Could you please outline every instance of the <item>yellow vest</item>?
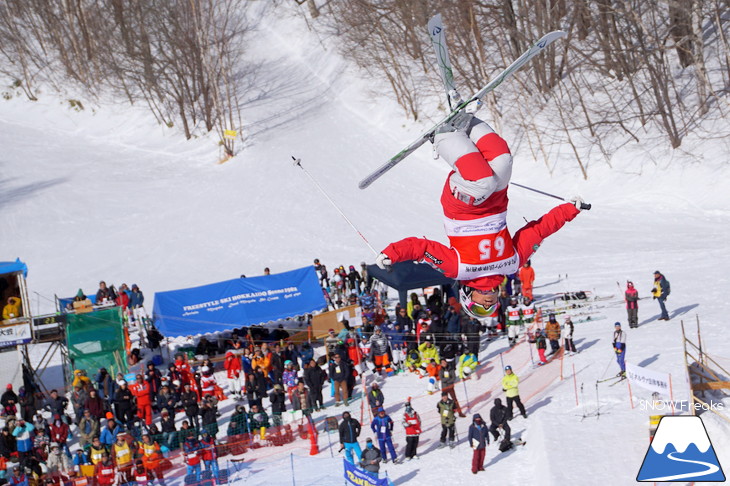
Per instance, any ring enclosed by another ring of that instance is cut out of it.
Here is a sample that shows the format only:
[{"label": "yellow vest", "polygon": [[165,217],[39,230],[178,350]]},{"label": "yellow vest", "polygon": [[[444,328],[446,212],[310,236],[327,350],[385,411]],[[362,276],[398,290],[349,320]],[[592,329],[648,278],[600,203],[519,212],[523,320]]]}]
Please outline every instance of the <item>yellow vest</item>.
[{"label": "yellow vest", "polygon": [[508,375],[505,375],[502,380],[502,388],[506,390],[504,395],[507,397],[514,397],[519,395],[518,385],[519,379],[516,374],[512,373]]}]

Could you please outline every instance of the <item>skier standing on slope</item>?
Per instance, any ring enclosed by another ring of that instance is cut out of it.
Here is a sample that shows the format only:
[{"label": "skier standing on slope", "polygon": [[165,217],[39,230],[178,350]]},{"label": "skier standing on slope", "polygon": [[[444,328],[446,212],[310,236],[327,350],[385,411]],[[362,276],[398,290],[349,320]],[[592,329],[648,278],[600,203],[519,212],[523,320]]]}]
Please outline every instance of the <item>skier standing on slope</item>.
[{"label": "skier standing on slope", "polygon": [[625,293],[625,299],[627,312],[628,316],[628,320],[630,328],[638,328],[638,301],[639,299],[638,292],[634,285],[631,281],[627,281],[627,287]]},{"label": "skier standing on slope", "polygon": [[621,369],[617,376],[625,376],[625,365],[626,343],[626,334],[622,331],[620,322],[615,322],[615,330],[613,336],[613,346],[617,361]]},{"label": "skier standing on slope", "polygon": [[511,236],[506,223],[508,203],[507,191],[512,170],[512,157],[506,142],[486,123],[474,117],[465,119],[464,128],[449,132],[437,133],[434,138],[435,151],[454,169],[447,178],[441,198],[445,219],[445,228],[451,244],[450,248],[438,242],[411,237],[389,245],[376,257],[376,265],[385,270],[394,262],[413,260],[428,264],[447,276],[459,280],[461,284],[460,299],[465,312],[476,318],[490,317],[497,312],[499,286],[507,275],[514,274],[532,255],[544,239],[557,231],[580,212],[583,201],[578,197],[553,209],[536,221],[530,222]]}]

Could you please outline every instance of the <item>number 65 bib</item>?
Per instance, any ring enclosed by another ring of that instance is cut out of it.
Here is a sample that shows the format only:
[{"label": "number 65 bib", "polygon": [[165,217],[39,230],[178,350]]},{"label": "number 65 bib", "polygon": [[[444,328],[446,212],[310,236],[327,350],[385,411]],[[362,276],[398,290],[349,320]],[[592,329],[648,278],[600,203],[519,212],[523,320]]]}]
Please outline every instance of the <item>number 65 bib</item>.
[{"label": "number 65 bib", "polygon": [[444,226],[451,245],[456,251],[459,257],[457,280],[469,280],[492,275],[508,275],[516,272],[519,268],[518,258],[511,237],[507,228],[506,219],[507,211],[473,220],[457,220],[444,218]]}]

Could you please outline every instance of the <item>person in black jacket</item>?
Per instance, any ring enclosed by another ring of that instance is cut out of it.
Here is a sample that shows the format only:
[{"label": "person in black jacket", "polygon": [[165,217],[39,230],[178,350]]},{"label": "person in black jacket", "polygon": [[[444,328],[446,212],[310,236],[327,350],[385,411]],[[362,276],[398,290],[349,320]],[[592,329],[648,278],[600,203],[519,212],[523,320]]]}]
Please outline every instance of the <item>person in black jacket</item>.
[{"label": "person in black jacket", "polygon": [[489,429],[493,436],[496,442],[499,438],[499,429],[501,428],[504,432],[505,436],[505,440],[509,441],[511,437],[511,430],[508,422],[509,414],[507,407],[503,405],[500,398],[495,398],[494,405],[490,411],[490,417],[491,423]]},{"label": "person in black jacket", "polygon": [[343,361],[340,355],[336,354],[333,361],[330,362],[329,369],[329,374],[333,382],[335,389],[335,396],[336,406],[339,406],[343,400],[346,407],[349,404],[348,385],[348,379],[351,374],[351,368],[347,363]]},{"label": "person in black jacket", "polygon": [[187,417],[190,421],[190,424],[198,430],[200,429],[200,422],[198,417],[200,409],[198,404],[197,395],[192,389],[190,383],[185,383],[183,392],[181,395],[181,401]]},{"label": "person in black jacket", "polygon": [[407,310],[404,308],[400,308],[396,316],[396,323],[400,324],[405,333],[411,333],[413,330],[413,321],[407,314]]},{"label": "person in black jacket", "polygon": [[211,436],[215,437],[218,433],[219,427],[217,423],[217,409],[213,404],[213,397],[207,396],[203,399],[200,411],[202,426],[202,431],[207,431]]},{"label": "person in black jacket", "polygon": [[327,379],[327,374],[321,367],[317,365],[316,361],[312,359],[304,370],[304,374],[303,378],[305,384],[309,389],[312,397],[312,401],[315,407],[315,411],[324,410],[325,408],[322,395],[322,388]]},{"label": "person in black jacket", "polygon": [[339,439],[342,446],[345,450],[345,455],[348,461],[354,464],[353,453],[355,454],[355,458],[359,459],[362,455],[362,451],[359,445],[358,440],[361,430],[361,424],[356,419],[352,418],[350,412],[346,411],[342,415],[342,421],[338,427],[339,433]]},{"label": "person in black jacket", "polygon": [[272,411],[272,421],[274,426],[278,426],[282,425],[282,415],[286,410],[286,395],[281,384],[275,384],[269,399],[271,403]]},{"label": "person in black jacket", "polygon": [[126,380],[121,380],[118,382],[119,386],[115,394],[114,401],[114,405],[116,413],[116,418],[123,424],[127,426],[132,423],[135,418],[134,413],[135,409],[134,395],[128,387]]},{"label": "person in black jacket", "polygon": [[0,435],[0,455],[6,459],[10,459],[12,453],[17,453],[17,441],[7,426],[4,426]]},{"label": "person in black jacket", "polygon": [[483,422],[480,414],[475,414],[473,417],[473,422],[469,429],[468,441],[473,450],[472,469],[472,473],[476,474],[480,471],[484,471],[484,460],[486,451],[486,447],[489,443],[489,434],[486,426]]},{"label": "person in black jacket", "polygon": [[283,356],[281,352],[281,346],[277,344],[273,346],[273,350],[270,356],[270,362],[271,368],[270,375],[274,384],[282,384],[282,377],[284,369],[284,360]]},{"label": "person in black jacket", "polygon": [[170,449],[175,449],[178,445],[176,441],[177,437],[177,431],[174,418],[174,413],[172,417],[167,408],[163,408],[161,412],[161,423],[162,443]]}]

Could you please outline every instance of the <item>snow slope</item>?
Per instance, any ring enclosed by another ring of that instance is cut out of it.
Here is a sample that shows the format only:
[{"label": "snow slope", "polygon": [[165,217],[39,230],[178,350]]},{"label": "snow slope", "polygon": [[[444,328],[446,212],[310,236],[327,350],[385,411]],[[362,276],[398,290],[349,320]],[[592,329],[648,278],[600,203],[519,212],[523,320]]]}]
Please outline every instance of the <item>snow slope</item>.
[{"label": "snow slope", "polygon": [[[143,110],[109,104],[77,112],[49,94],[33,104],[17,97],[0,105],[0,260],[20,258],[28,263],[33,312],[52,311],[54,294],[69,296],[79,288],[95,292],[98,281],[138,283],[151,303],[154,292],[204,284],[238,276],[261,274],[266,265],[276,272],[307,265],[317,256],[330,267],[374,260],[372,253],[289,158],[296,155],[376,249],[405,236],[426,236],[444,242],[438,199],[447,167],[423,148],[366,191],[357,191],[357,181],[415,137],[421,127],[405,122],[397,108],[385,98],[372,99],[372,83],[351,72],[326,41],[322,43],[286,11],[262,17],[253,50],[266,53],[259,73],[261,92],[253,92],[246,112],[248,143],[235,159],[218,166],[215,141],[205,137],[186,142],[175,129],[157,126]],[[532,160],[520,137],[504,122],[515,157],[514,181],[566,196],[579,193],[595,206],[544,243],[533,260],[538,295],[582,289],[605,295],[617,294],[627,278],[635,281],[641,296],[648,296],[653,270],[660,269],[671,281],[670,322],[656,321],[659,306],[649,300],[641,300],[640,329],[628,330],[627,361],[673,375],[675,399],[687,398],[679,320],[694,332],[698,314],[707,353],[727,357],[730,341],[724,329],[729,266],[725,251],[730,238],[728,140],[707,137],[707,132],[728,133],[727,120],[697,129],[674,153],[655,145],[627,147],[608,166],[596,165],[585,182],[571,166],[568,147],[557,147],[552,177],[545,166]],[[529,441],[526,447],[501,456],[493,446],[488,450],[486,480],[499,479],[501,484],[584,484],[586,477],[603,484],[632,484],[648,446],[648,411],[630,407],[626,386],[595,386],[595,381],[618,372],[610,345],[614,320],[625,321],[625,311],[619,306],[607,310],[605,320],[577,325],[576,341],[581,354],[565,360],[565,377],[526,402],[531,417],[516,420],[514,429]],[[439,477],[472,482],[467,445],[452,451],[433,451],[437,430],[423,434],[423,459],[417,463],[385,467],[396,483],[435,482]],[[339,460],[326,449],[316,458],[296,458],[297,484],[342,484]],[[513,231],[553,207],[557,201],[512,187],[509,224]],[[278,484],[289,457],[252,463],[246,472],[247,484]],[[705,423],[722,465],[730,469],[729,424],[706,413]],[[384,391],[391,408],[424,386],[406,375],[385,383]],[[502,340],[485,348],[481,358],[506,350]],[[488,415],[492,396],[470,409]],[[571,366],[575,365],[580,404],[576,406]],[[498,380],[501,366],[492,367],[490,380]],[[517,373],[527,377],[534,371],[525,365]],[[649,399],[649,394],[634,389],[635,397]],[[467,427],[458,428],[463,441]]]}]

